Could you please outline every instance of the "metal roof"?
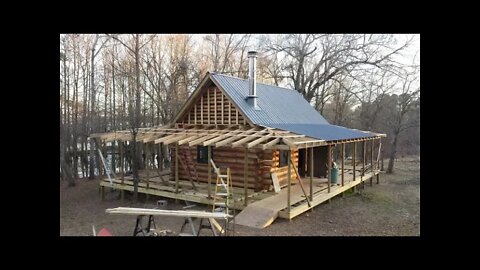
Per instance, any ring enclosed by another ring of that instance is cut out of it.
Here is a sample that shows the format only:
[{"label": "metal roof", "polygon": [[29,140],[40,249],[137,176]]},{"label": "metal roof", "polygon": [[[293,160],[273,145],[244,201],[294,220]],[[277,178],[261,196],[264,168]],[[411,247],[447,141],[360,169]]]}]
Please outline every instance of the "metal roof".
[{"label": "metal roof", "polygon": [[294,90],[260,83],[257,83],[257,103],[260,110],[256,110],[247,102],[247,98],[249,91],[248,79],[242,79],[221,74],[215,73],[210,73],[212,80],[220,87],[221,87],[243,113],[247,117],[255,124],[288,131],[309,136],[313,138],[327,141],[353,139],[379,136],[377,134],[350,129],[343,127],[329,124],[321,114],[314,109],[304,98],[299,92]]},{"label": "metal roof", "polygon": [[237,106],[254,124],[267,125],[271,123],[298,124],[329,124],[304,98],[301,94],[294,90],[260,83],[257,83],[257,103],[260,110],[256,110],[248,103],[246,99],[249,93],[248,79],[242,79],[228,76],[216,73],[211,73],[211,76],[234,102]]},{"label": "metal roof", "polygon": [[351,129],[339,126],[328,124],[280,124],[282,123],[275,124],[274,123],[267,125],[270,127],[290,131],[298,134],[302,134],[313,138],[327,141],[338,140],[343,140],[361,138],[374,137],[378,136],[377,134],[356,130]]}]

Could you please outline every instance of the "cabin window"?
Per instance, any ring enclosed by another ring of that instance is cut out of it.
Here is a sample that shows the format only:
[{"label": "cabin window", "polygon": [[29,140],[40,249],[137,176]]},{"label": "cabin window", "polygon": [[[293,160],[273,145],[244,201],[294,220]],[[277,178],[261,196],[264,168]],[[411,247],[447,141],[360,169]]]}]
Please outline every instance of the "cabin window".
[{"label": "cabin window", "polygon": [[279,167],[283,167],[288,165],[288,157],[289,151],[287,150],[280,150],[279,157]]},{"label": "cabin window", "polygon": [[[208,164],[208,146],[197,146],[197,163],[204,164]],[[213,160],[213,150],[212,148],[211,154]]]}]

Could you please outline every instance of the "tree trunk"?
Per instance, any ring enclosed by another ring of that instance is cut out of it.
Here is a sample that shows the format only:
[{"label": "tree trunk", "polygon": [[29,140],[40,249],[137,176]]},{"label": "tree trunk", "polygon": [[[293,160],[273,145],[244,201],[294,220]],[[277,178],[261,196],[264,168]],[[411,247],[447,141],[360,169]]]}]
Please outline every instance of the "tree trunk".
[{"label": "tree trunk", "polygon": [[387,171],[388,174],[390,174],[394,172],[394,160],[395,162],[397,144],[399,132],[397,130],[394,134],[394,138],[391,149],[388,166]]},{"label": "tree trunk", "polygon": [[[95,53],[95,46],[98,40],[98,34],[92,47],[91,54],[91,101],[90,128],[90,134],[94,133],[95,127],[94,123],[95,119],[95,99],[96,97],[95,92],[94,75],[95,65],[94,67]],[[90,141],[90,149],[89,172],[89,179],[94,179],[95,175],[94,171],[95,165],[95,155],[94,151],[95,147],[93,138]]]},{"label": "tree trunk", "polygon": [[[65,157],[66,154],[65,149],[65,138],[64,125],[60,125],[60,160],[61,178],[66,181],[67,181],[69,187],[74,186],[75,186],[75,182],[70,167],[66,162]],[[62,115],[61,110],[60,111],[60,115]]]},{"label": "tree trunk", "polygon": [[138,171],[140,167],[139,162],[141,158],[139,146],[138,148],[137,144],[136,139],[140,121],[141,113],[140,109],[141,101],[140,83],[139,52],[139,34],[136,34],[135,39],[135,75],[136,79],[135,100],[134,116],[133,137],[133,150],[134,154],[133,161],[134,191],[134,202],[136,202],[138,197],[138,188],[139,178]]}]

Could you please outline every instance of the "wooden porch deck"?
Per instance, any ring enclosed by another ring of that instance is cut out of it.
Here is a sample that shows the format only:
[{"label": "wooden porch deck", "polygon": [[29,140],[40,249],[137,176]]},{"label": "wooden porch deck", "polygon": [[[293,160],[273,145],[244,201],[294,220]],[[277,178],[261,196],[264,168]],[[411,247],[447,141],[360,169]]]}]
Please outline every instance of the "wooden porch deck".
[{"label": "wooden porch deck", "polygon": [[[277,217],[287,219],[291,219],[367,180],[372,184],[373,177],[379,174],[379,170],[367,171],[362,178],[360,171],[357,170],[355,182],[353,176],[351,169],[346,169],[344,175],[344,186],[341,185],[341,173],[339,175],[337,184],[332,184],[328,193],[328,184],[326,178],[313,178],[313,198],[308,206],[307,200],[299,184],[291,186],[290,207],[290,211],[288,211],[287,200],[288,192],[285,186],[280,192],[276,193],[272,191],[256,192],[252,189],[247,189],[248,205],[246,208],[244,201],[244,189],[239,187],[233,187],[234,201],[228,207],[232,209],[243,210],[235,218],[237,224],[258,228],[264,228],[271,224]],[[194,183],[198,190],[194,190],[190,182],[186,180],[179,180],[178,193],[175,192],[175,181],[170,181],[168,176],[165,172],[162,180],[160,176],[150,178],[149,182],[140,181],[137,192],[146,194],[210,205],[213,205],[213,198],[208,198],[208,183]],[[102,198],[105,187],[116,189],[122,191],[133,191],[133,180],[131,176],[126,176],[123,182],[119,179],[113,179],[111,184],[108,178],[104,179],[99,183],[102,190]],[[310,177],[304,177],[302,180],[306,195],[310,196]],[[214,183],[211,184],[211,193],[213,196],[214,188]]]},{"label": "wooden porch deck", "polygon": [[[169,180],[169,175],[163,171],[161,176],[151,177],[148,182],[143,180],[141,180],[138,186],[138,192],[145,194],[181,200],[209,205],[213,205],[213,197],[208,199],[208,183],[194,182],[197,190],[194,190],[190,181],[186,180],[179,180],[178,189],[178,193],[175,192],[175,181]],[[105,187],[123,191],[133,191],[133,176],[125,176],[122,185],[122,180],[118,178],[112,178],[112,183],[110,183],[109,179],[105,178],[100,181],[100,186],[102,190],[102,195]],[[229,204],[229,208],[240,210],[245,208],[244,202],[245,192],[243,188],[237,187],[233,187],[233,192],[234,202]],[[253,203],[276,194],[273,192],[256,192],[252,189],[247,189],[247,196],[248,204]],[[213,177],[211,187],[211,196],[214,196],[215,180]],[[220,202],[217,197],[217,202]]]}]

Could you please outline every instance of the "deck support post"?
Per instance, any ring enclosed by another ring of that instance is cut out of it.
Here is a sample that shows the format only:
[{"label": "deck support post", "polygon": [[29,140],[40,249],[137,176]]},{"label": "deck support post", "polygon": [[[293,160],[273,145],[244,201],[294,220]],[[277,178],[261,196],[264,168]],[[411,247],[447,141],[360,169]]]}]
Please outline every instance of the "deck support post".
[{"label": "deck support post", "polygon": [[[310,183],[310,201],[313,201],[313,184],[314,166],[314,151],[312,146],[310,149]],[[313,210],[313,207],[312,208]]]},{"label": "deck support post", "polygon": [[[353,181],[356,181],[356,154],[357,156],[356,149],[356,142],[353,142]],[[357,185],[353,186],[353,191],[355,194],[356,190],[356,186]]]},{"label": "deck support post", "polygon": [[122,141],[119,142],[120,152],[120,163],[121,171],[121,183],[123,186],[124,182],[124,173],[124,142]]},{"label": "deck support post", "polygon": [[327,148],[327,177],[328,189],[328,193],[330,193],[331,187],[331,172],[332,154],[332,149],[331,145],[328,145]]},{"label": "deck support post", "polygon": [[246,147],[244,150],[244,206],[247,206],[248,204],[248,197],[247,180],[248,162],[248,150]]},{"label": "deck support post", "polygon": [[287,180],[288,180],[287,187],[287,208],[289,216],[290,216],[291,208],[291,204],[290,206],[291,200],[291,150],[288,150],[287,165],[288,163]]},{"label": "deck support post", "polygon": [[208,184],[207,191],[209,200],[210,199],[212,199],[211,192],[211,169],[212,171],[211,163],[210,161],[212,157],[211,156],[211,145],[207,146],[208,158],[208,162],[207,166],[208,170]]},{"label": "deck support post", "polygon": [[363,141],[362,147],[363,155],[362,161],[363,163],[361,178],[362,182],[364,180],[363,177],[365,176],[366,154],[366,141]]},{"label": "deck support post", "polygon": [[[149,189],[150,173],[150,157],[151,159],[150,143],[147,143],[145,146],[145,161],[146,177],[147,187],[146,185],[147,190]],[[148,202],[149,198],[149,193],[146,193],[146,203]]]},{"label": "deck support post", "polygon": [[95,159],[95,163],[97,166],[98,171],[98,175],[101,180],[102,176],[102,163],[99,156],[98,152],[102,150],[100,139],[96,138],[93,140],[95,141],[95,145],[97,149],[97,153],[95,154],[96,158]]},{"label": "deck support post", "polygon": [[344,185],[344,167],[345,151],[345,145],[343,142],[341,145],[341,184],[343,188]]},{"label": "deck support post", "polygon": [[371,167],[372,176],[369,181],[370,186],[374,185],[373,184],[373,180],[374,166],[374,160],[373,162],[374,156],[374,141],[372,138],[371,143],[371,165],[370,169]]},{"label": "deck support post", "polygon": [[175,143],[175,193],[177,193],[178,195],[179,180],[178,170],[179,164],[178,150],[179,146],[178,147],[178,143],[179,142]]},{"label": "deck support post", "polygon": [[159,164],[158,164],[160,171],[163,171],[164,166],[163,159],[163,143],[160,143],[159,146],[159,161],[158,159]]}]

